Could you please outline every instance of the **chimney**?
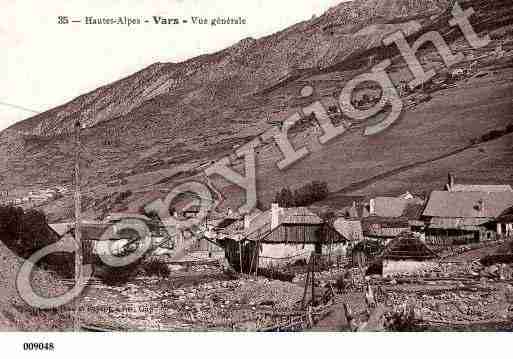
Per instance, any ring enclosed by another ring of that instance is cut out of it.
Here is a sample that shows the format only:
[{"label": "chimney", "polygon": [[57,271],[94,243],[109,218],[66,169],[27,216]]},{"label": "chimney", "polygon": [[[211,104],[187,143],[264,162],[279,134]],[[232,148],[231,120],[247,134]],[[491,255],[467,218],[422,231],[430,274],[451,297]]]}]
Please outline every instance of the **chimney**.
[{"label": "chimney", "polygon": [[452,191],[454,186],[454,177],[450,172],[448,175],[448,180],[447,189],[448,191]]},{"label": "chimney", "polygon": [[249,229],[251,222],[250,214],[248,213],[244,215],[244,228],[245,230]]},{"label": "chimney", "polygon": [[278,203],[272,203],[271,208],[271,230],[275,229],[279,225],[280,221],[279,217],[282,211]]},{"label": "chimney", "polygon": [[374,199],[370,199],[369,204],[369,215],[375,215],[375,201]]}]

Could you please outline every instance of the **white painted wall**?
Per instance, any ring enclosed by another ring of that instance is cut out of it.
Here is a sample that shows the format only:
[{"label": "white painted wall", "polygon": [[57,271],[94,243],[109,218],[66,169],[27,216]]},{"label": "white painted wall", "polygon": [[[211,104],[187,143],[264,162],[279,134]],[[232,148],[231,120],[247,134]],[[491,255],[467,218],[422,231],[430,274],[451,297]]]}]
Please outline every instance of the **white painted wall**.
[{"label": "white painted wall", "polygon": [[308,260],[311,254],[315,249],[315,244],[275,244],[263,243],[260,255],[259,265],[262,267],[279,266],[292,263],[298,260],[303,259]]},{"label": "white painted wall", "polygon": [[[336,244],[331,245],[331,254],[334,255],[344,255],[344,257],[347,253],[347,244],[340,243],[336,243]],[[322,247],[322,255],[326,255],[330,254],[330,245],[327,245]]]},{"label": "white painted wall", "polygon": [[424,261],[402,260],[403,261],[395,260],[383,260],[383,277],[390,276],[401,274],[413,274],[420,271],[426,270],[430,270],[437,266],[437,263],[433,261]]},{"label": "white painted wall", "polygon": [[[294,262],[301,259],[309,260],[311,253],[315,251],[315,244],[276,244],[262,243],[262,250],[260,253],[260,260],[259,264],[261,267],[278,266],[295,263]],[[341,243],[339,244],[333,244],[331,248],[331,255],[346,255],[347,251],[347,245]],[[326,255],[330,254],[330,247],[326,245],[322,247],[322,254]]]}]

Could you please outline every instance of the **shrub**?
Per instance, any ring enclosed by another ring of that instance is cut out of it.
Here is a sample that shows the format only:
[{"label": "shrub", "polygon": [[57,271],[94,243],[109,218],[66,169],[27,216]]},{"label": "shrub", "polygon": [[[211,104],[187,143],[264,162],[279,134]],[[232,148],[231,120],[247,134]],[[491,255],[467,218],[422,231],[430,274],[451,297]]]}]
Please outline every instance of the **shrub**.
[{"label": "shrub", "polygon": [[0,236],[5,244],[18,255],[24,258],[27,258],[38,250],[48,245],[56,242],[58,238],[53,233],[47,225],[46,217],[43,212],[35,210],[30,210],[24,211],[21,207],[5,206],[0,206]]},{"label": "shrub", "polygon": [[284,188],[276,194],[274,201],[274,202],[279,204],[281,207],[285,207],[285,208],[289,207],[293,207],[295,204],[292,191],[287,187],[288,188]]},{"label": "shrub", "polygon": [[95,273],[102,281],[108,285],[115,286],[121,286],[125,284],[139,273],[138,270],[139,270],[140,262],[136,262],[126,266],[120,267],[113,267],[102,264],[101,267],[96,266]]},{"label": "shrub", "polygon": [[171,272],[167,264],[156,258],[152,258],[142,264],[140,268],[140,274],[148,276],[163,277],[168,277]]},{"label": "shrub", "polygon": [[[60,238],[48,227],[46,217],[43,212],[35,210],[24,210],[20,207],[8,206],[0,206],[0,237],[6,246],[21,258],[27,259],[39,250],[49,245],[57,242]],[[57,272],[60,276],[74,276],[74,257],[72,253],[52,253],[41,260],[40,266],[47,269]]]},{"label": "shrub", "polygon": [[481,138],[483,142],[490,141],[498,138],[504,135],[505,133],[505,131],[497,130],[492,130],[483,135]]},{"label": "shrub", "polygon": [[314,181],[297,189],[293,192],[288,188],[284,188],[276,194],[274,201],[283,207],[306,206],[310,205],[318,201],[325,199],[329,193],[327,184],[324,182]]},{"label": "shrub", "polygon": [[494,264],[507,263],[513,263],[513,254],[495,254],[493,255],[488,255],[484,257],[480,260],[481,264],[485,266],[489,266]]}]

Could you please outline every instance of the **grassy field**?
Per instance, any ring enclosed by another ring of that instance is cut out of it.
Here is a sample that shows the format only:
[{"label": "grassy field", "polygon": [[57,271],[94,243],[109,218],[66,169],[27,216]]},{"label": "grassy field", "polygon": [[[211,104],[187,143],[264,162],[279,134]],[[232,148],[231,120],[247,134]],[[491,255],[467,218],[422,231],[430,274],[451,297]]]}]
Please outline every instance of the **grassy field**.
[{"label": "grassy field", "polygon": [[[458,82],[455,87],[432,93],[432,100],[405,111],[396,124],[385,132],[373,137],[363,137],[360,131],[347,133],[321,148],[318,144],[312,153],[285,171],[279,171],[274,164],[281,156],[275,147],[258,156],[258,188],[263,201],[269,201],[278,188],[284,186],[295,187],[312,180],[327,181],[333,194],[330,202],[339,195],[362,195],[397,194],[406,191],[428,191],[445,185],[448,172],[454,173],[458,181],[481,183],[513,183],[513,135],[507,135],[500,139],[471,146],[471,141],[494,129],[502,129],[513,122],[513,68],[509,67],[498,71],[483,69],[489,75]],[[307,143],[315,143],[311,136],[302,139],[300,135],[296,137],[297,146]],[[352,188],[354,183],[360,183],[359,188]],[[232,185],[228,190],[234,190]]]}]

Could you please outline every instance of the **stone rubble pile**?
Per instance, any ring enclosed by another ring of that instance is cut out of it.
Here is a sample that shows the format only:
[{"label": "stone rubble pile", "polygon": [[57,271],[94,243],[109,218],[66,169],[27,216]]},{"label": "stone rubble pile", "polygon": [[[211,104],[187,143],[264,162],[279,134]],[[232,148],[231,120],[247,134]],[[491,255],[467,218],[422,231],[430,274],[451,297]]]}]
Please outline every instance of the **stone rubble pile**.
[{"label": "stone rubble pile", "polygon": [[[346,288],[360,289],[365,287],[365,277],[363,276],[358,268],[349,268],[347,269],[333,269],[329,271],[316,272],[315,275],[316,285],[322,287],[326,287],[329,283],[334,287],[336,282],[340,277],[345,277],[345,284]],[[305,273],[298,273],[294,278],[292,282],[295,283],[300,283],[302,286],[306,280],[307,274]]]},{"label": "stone rubble pile", "polygon": [[259,279],[251,280],[243,280],[235,281],[235,286],[232,292],[223,292],[222,297],[228,300],[236,301],[242,304],[257,305],[267,305],[283,309],[291,309],[302,299],[304,288],[293,283],[278,281],[272,281],[265,279]]},{"label": "stone rubble pile", "polygon": [[258,314],[260,310],[283,312],[295,310],[302,299],[304,288],[291,282],[273,281],[263,278],[245,278],[236,280],[225,281],[219,280],[201,284],[176,288],[163,287],[156,281],[149,280],[143,284],[128,284],[123,287],[103,287],[101,296],[85,296],[85,302],[98,308],[95,312],[104,320],[113,320],[131,327],[153,323],[151,327],[194,328],[244,328],[255,329],[256,322],[259,327],[273,324],[272,320]]},{"label": "stone rubble pile", "polygon": [[[418,320],[440,322],[474,322],[507,320],[513,318],[513,306],[510,300],[511,295],[505,296],[505,292],[498,290],[477,290],[473,292],[463,291],[447,291],[440,293],[419,292],[415,293],[407,292],[390,292],[387,296],[387,302],[392,307],[394,312],[401,312],[406,302],[413,299],[415,306],[415,316]],[[507,293],[513,292],[513,287],[507,289]]]}]

